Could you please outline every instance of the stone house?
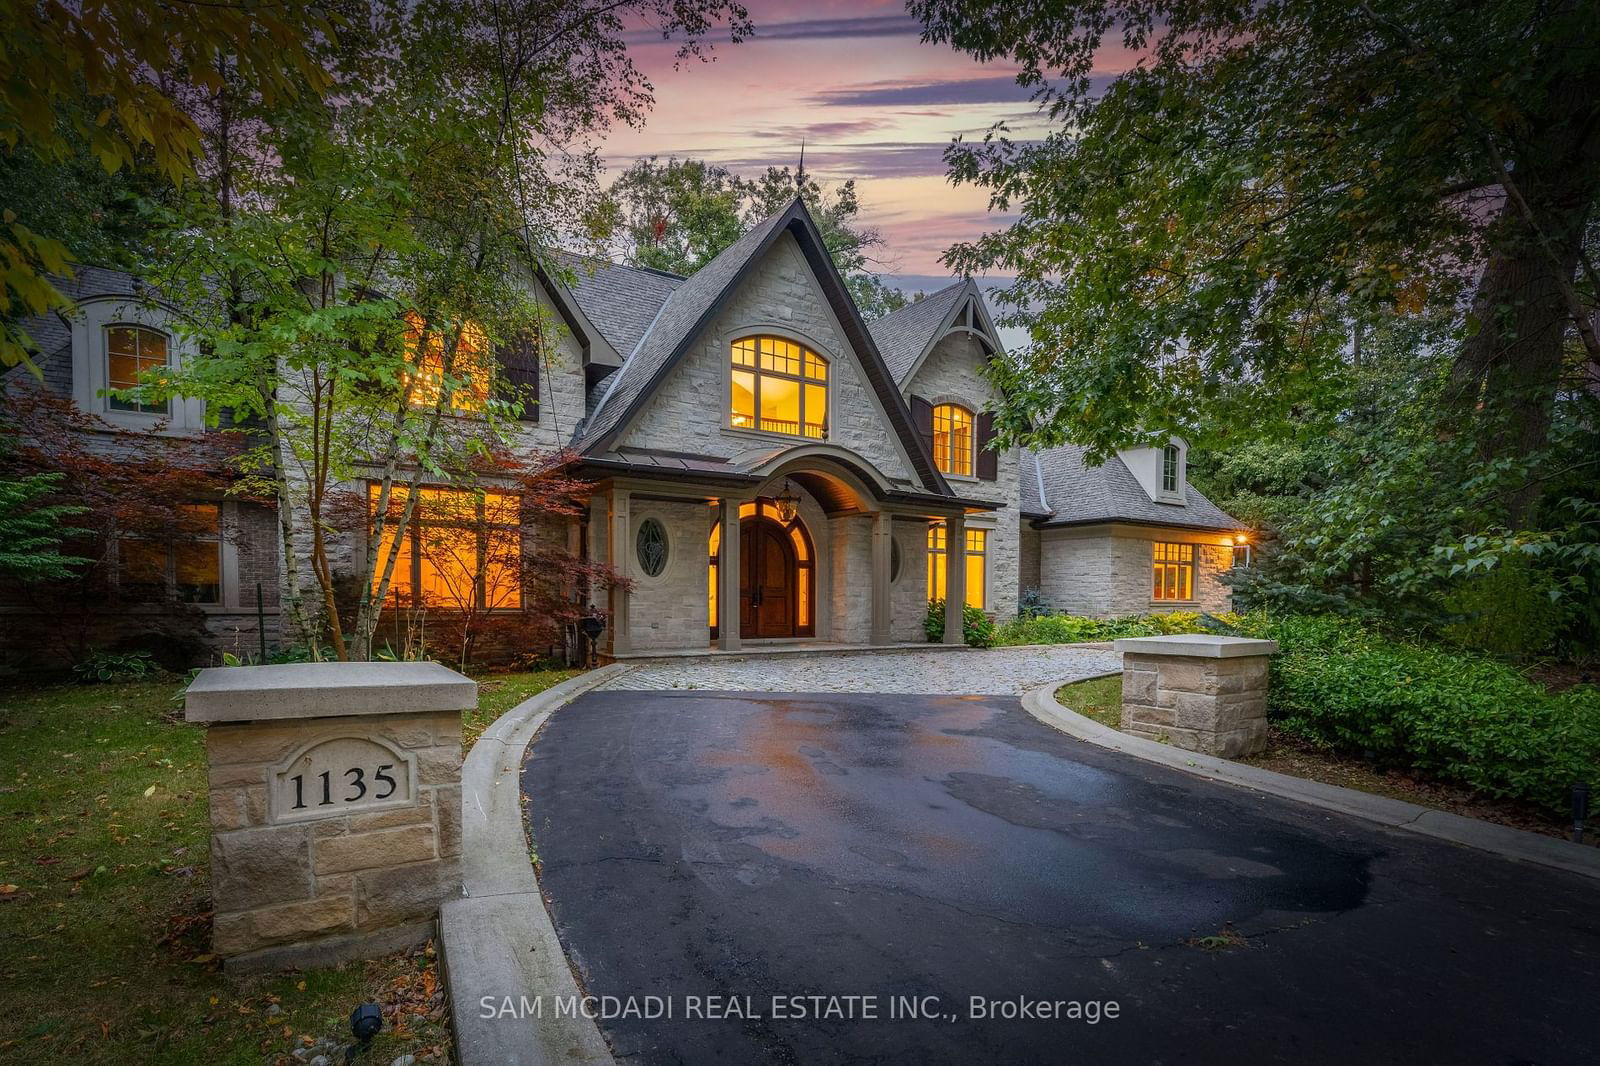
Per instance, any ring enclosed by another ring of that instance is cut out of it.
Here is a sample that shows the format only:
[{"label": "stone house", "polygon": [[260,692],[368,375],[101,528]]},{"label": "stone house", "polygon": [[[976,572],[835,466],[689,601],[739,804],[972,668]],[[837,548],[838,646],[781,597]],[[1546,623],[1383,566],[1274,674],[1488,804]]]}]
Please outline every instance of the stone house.
[{"label": "stone house", "polygon": [[[873,323],[864,322],[804,206],[798,200],[761,223],[690,278],[574,257],[571,287],[541,274],[536,295],[564,327],[544,363],[502,366],[536,394],[517,431],[522,447],[572,450],[576,472],[593,485],[587,519],[562,532],[584,557],[607,562],[629,585],[592,594],[607,623],[602,649],[616,657],[780,640],[880,645],[922,640],[929,599],[962,600],[1001,620],[1015,616],[1019,595],[1033,588],[1055,609],[1103,615],[1227,607],[1228,591],[1218,578],[1233,564],[1241,526],[1186,484],[1186,444],[1126,451],[1096,469],[1073,447],[1037,452],[992,447],[995,394],[983,367],[1004,352],[977,285],[961,280]],[[99,394],[127,373],[130,343],[137,358],[182,359],[187,355],[163,327],[160,303],[132,301],[125,276],[90,270],[79,279],[80,322],[38,333],[44,381],[105,420],[107,436],[154,419]],[[214,645],[221,648],[253,618],[255,580],[274,556],[271,526],[252,506],[221,501],[213,593]],[[406,555],[401,594],[446,610],[451,591],[420,542]],[[201,433],[200,412],[180,404],[166,433]],[[479,594],[499,580],[481,565],[467,577]],[[276,631],[276,588],[263,607]],[[959,641],[959,618],[951,617],[944,639]],[[345,552],[364,544],[364,530],[347,537]],[[480,505],[477,522],[499,528]]]}]

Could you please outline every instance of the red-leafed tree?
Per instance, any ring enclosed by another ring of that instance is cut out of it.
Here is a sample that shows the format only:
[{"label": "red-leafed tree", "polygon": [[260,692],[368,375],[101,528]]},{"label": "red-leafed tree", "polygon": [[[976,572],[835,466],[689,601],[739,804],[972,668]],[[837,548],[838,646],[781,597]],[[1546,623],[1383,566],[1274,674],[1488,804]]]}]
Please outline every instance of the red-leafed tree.
[{"label": "red-leafed tree", "polygon": [[26,380],[4,391],[5,414],[0,420],[0,464],[6,477],[50,476],[50,488],[36,502],[70,510],[73,532],[62,551],[74,560],[69,576],[10,584],[4,591],[5,600],[35,616],[29,624],[32,638],[48,657],[75,660],[116,637],[109,629],[131,607],[161,605],[161,612],[141,613],[141,633],[123,635],[180,666],[198,647],[202,616],[171,601],[165,579],[150,580],[151,559],[177,545],[223,536],[215,512],[200,501],[217,499],[229,487],[228,465],[237,447],[237,434],[221,433],[198,438],[172,437],[156,432],[115,431],[65,398]]}]

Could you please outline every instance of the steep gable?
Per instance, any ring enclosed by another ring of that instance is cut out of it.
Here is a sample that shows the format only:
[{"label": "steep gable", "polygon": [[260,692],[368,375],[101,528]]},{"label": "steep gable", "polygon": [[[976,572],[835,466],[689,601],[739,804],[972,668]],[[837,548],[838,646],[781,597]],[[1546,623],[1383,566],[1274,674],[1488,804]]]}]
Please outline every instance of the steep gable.
[{"label": "steep gable", "polygon": [[[927,489],[947,496],[951,492],[912,429],[910,415],[890,373],[802,202],[797,198],[783,210],[761,222],[670,294],[647,332],[613,378],[577,441],[580,452],[594,456],[610,451],[686,353],[705,337],[707,330],[784,235],[791,238],[842,337],[838,350],[854,352],[864,393],[871,395],[896,448],[919,482]],[[721,421],[721,401],[699,397],[699,418]],[[768,321],[783,322],[782,306],[768,311]]]}]

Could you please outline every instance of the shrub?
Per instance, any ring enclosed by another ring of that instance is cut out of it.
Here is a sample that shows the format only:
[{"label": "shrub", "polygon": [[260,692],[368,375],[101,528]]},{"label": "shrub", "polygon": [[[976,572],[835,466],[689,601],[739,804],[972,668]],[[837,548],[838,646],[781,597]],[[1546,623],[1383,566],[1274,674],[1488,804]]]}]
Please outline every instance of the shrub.
[{"label": "shrub", "polygon": [[99,651],[91,653],[72,666],[72,671],[81,683],[104,683],[142,680],[159,674],[161,670],[150,654],[142,651],[122,652]]},{"label": "shrub", "polygon": [[[996,644],[996,626],[981,609],[967,605],[963,609],[963,634],[965,643],[969,646],[979,648],[989,648]],[[944,600],[930,602],[924,622],[925,635],[930,643],[941,643],[944,637],[945,619]]]},{"label": "shrub", "polygon": [[1019,618],[1031,618],[1045,616],[1051,614],[1052,610],[1049,604],[1038,587],[1028,587],[1019,598],[1017,614]]},{"label": "shrub", "polygon": [[1500,565],[1466,580],[1446,599],[1446,607],[1457,619],[1443,628],[1442,634],[1448,642],[1502,657],[1525,659],[1549,651],[1572,619],[1571,602],[1560,595],[1560,586],[1554,575],[1538,570],[1520,558],[1507,558]]},{"label": "shrub", "polygon": [[1242,620],[1238,632],[1279,640],[1281,653],[1272,660],[1269,713],[1285,730],[1350,752],[1371,752],[1388,764],[1408,766],[1489,795],[1529,800],[1554,811],[1567,811],[1574,780],[1600,780],[1600,690],[1583,685],[1555,695],[1501,662],[1455,649],[1397,640],[1349,620],[1324,616],[1251,617]]},{"label": "shrub", "polygon": [[1206,630],[1205,616],[1195,612],[1172,612],[1166,613],[1106,619],[1060,614],[1016,619],[999,626],[995,642],[1002,646],[1099,642],[1124,637],[1163,635],[1202,632]]}]

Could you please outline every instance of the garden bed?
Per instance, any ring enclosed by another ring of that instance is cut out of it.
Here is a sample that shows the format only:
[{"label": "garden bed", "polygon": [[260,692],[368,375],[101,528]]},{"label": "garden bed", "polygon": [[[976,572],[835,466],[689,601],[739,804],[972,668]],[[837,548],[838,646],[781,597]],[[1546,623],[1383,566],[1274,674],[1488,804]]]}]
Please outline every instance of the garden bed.
[{"label": "garden bed", "polygon": [[[1266,752],[1235,761],[1275,772],[1378,795],[1518,829],[1570,839],[1570,824],[1529,803],[1478,795],[1467,789],[1432,780],[1427,777],[1394,769],[1383,769],[1363,760],[1345,757],[1272,725]],[[1120,728],[1121,676],[1112,676],[1060,686],[1054,695],[1060,704],[1109,728]],[[1591,825],[1588,842],[1600,845],[1600,825]]]},{"label": "garden bed", "polygon": [[[204,730],[182,722],[178,678],[117,684],[16,686],[0,689],[0,980],[8,993],[0,1022],[0,1060],[10,1063],[296,1064],[295,1050],[343,1061],[336,1045],[349,1043],[348,1013],[361,1002],[378,1002],[386,1012],[386,1028],[367,1055],[379,1064],[409,1053],[420,1062],[449,1062],[451,1050],[441,978],[433,948],[337,967],[265,977],[240,988],[226,980],[211,953]],[[484,678],[479,710],[462,716],[467,745],[504,709],[572,675],[571,671],[545,671]]]}]

